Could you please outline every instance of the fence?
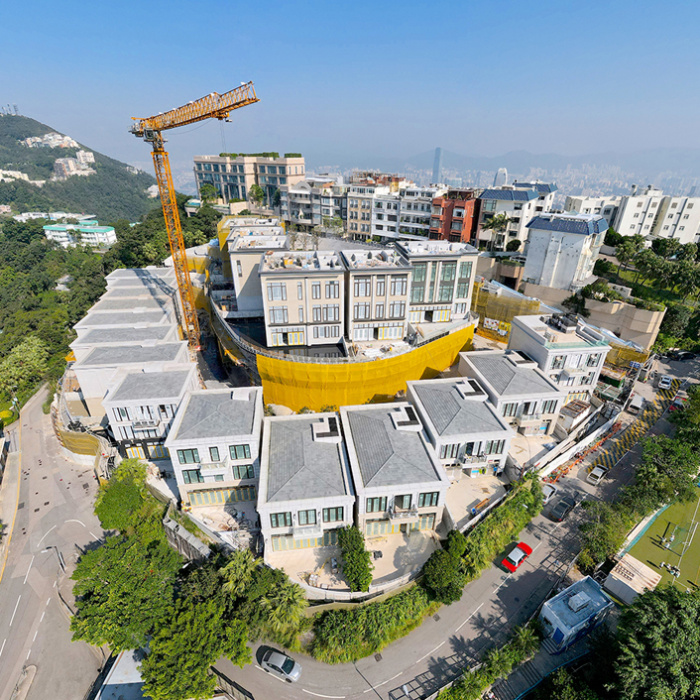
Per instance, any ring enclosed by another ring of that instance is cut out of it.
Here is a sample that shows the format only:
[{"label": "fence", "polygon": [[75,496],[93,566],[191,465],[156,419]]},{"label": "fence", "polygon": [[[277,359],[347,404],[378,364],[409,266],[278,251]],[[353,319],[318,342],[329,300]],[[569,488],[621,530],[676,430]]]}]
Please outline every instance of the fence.
[{"label": "fence", "polygon": [[217,690],[224,693],[233,700],[255,700],[254,695],[234,681],[230,679],[220,671],[213,666],[211,669],[212,675],[216,676]]}]

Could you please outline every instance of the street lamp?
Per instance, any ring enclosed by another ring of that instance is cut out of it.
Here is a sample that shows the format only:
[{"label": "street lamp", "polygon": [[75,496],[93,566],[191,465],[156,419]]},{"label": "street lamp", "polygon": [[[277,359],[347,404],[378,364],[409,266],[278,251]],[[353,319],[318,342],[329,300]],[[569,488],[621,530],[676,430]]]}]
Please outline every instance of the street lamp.
[{"label": "street lamp", "polygon": [[66,572],[64,559],[57,546],[51,545],[47,545],[46,549],[41,550],[41,553],[46,553],[52,549],[55,551],[60,567],[64,574]]}]

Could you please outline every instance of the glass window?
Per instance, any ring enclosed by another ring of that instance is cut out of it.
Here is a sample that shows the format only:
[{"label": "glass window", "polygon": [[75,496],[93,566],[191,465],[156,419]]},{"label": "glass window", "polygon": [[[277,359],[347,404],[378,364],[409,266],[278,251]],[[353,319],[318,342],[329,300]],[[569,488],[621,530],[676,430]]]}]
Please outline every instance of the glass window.
[{"label": "glass window", "polygon": [[456,263],[453,262],[449,263],[443,263],[441,273],[441,280],[446,282],[447,281],[454,281],[455,277],[456,269]]},{"label": "glass window", "polygon": [[376,279],[376,294],[379,296],[385,296],[386,292],[386,280],[385,276],[378,276]]},{"label": "glass window", "polygon": [[292,523],[292,518],[290,512],[284,512],[282,513],[274,513],[270,515],[271,523],[271,528],[291,527]]},{"label": "glass window", "polygon": [[455,459],[458,454],[459,444],[449,444],[447,445],[441,445],[440,450],[440,459]]},{"label": "glass window", "polygon": [[220,460],[218,447],[211,447],[209,448],[210,460],[213,462],[219,462]]},{"label": "glass window", "polygon": [[193,470],[183,470],[182,474],[183,478],[185,484],[201,483],[205,481],[201,473],[197,468]]},{"label": "glass window", "polygon": [[284,307],[273,307],[269,309],[270,315],[270,323],[288,323],[288,310],[286,306]]},{"label": "glass window", "polygon": [[279,301],[287,299],[286,288],[286,283],[268,283],[267,285],[268,301]]},{"label": "glass window", "polygon": [[600,358],[600,355],[589,355],[586,363],[587,367],[594,367],[598,366]]},{"label": "glass window", "polygon": [[297,288],[298,300],[302,300],[303,298],[303,285],[302,281],[297,283]]},{"label": "glass window", "polygon": [[378,512],[382,512],[386,511],[387,503],[387,497],[376,497],[372,498],[367,498],[366,503],[366,512],[371,513]]},{"label": "glass window", "polygon": [[191,449],[177,450],[178,461],[182,464],[193,464],[199,462],[199,456],[197,448]]},{"label": "glass window", "polygon": [[316,525],[316,510],[312,509],[310,510],[304,510],[298,511],[298,524],[303,526],[304,525]]},{"label": "glass window", "polygon": [[425,281],[426,277],[426,263],[418,263],[413,266],[413,282],[420,282]]},{"label": "glass window", "polygon": [[563,369],[565,361],[565,356],[561,355],[557,356],[554,356],[552,364],[552,369]]},{"label": "glass window", "polygon": [[395,508],[401,508],[399,509],[407,510],[411,508],[412,499],[411,495],[400,495],[394,497],[394,504]]},{"label": "glass window", "polygon": [[236,460],[245,459],[250,459],[251,455],[250,446],[246,444],[244,445],[233,445],[229,446],[230,454],[231,458]]},{"label": "glass window", "polygon": [[407,276],[391,276],[391,288],[390,292],[392,296],[401,295],[405,295],[407,291]]},{"label": "glass window", "polygon": [[254,470],[253,465],[235,465],[232,467],[234,479],[251,479],[255,478],[255,474]]},{"label": "glass window", "polygon": [[316,283],[312,283],[312,298],[315,299],[320,299],[321,297],[321,283],[319,282],[314,282]]},{"label": "glass window", "polygon": [[333,508],[323,508],[323,522],[338,522],[343,520],[343,507],[337,507]]},{"label": "glass window", "polygon": [[439,492],[431,492],[429,493],[423,493],[419,494],[418,503],[418,508],[430,507],[434,507],[438,505]]},{"label": "glass window", "polygon": [[503,407],[503,417],[515,417],[517,413],[517,409],[518,403],[506,403]]}]

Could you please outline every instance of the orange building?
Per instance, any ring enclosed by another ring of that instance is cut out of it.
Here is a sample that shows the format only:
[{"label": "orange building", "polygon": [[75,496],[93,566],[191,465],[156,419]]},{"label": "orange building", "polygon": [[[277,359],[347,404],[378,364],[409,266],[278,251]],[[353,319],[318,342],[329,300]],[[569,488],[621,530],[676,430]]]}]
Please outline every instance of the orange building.
[{"label": "orange building", "polygon": [[433,199],[432,204],[432,211],[429,238],[433,239],[469,243],[475,230],[478,219],[478,201],[475,190],[470,189],[449,189],[447,194]]}]

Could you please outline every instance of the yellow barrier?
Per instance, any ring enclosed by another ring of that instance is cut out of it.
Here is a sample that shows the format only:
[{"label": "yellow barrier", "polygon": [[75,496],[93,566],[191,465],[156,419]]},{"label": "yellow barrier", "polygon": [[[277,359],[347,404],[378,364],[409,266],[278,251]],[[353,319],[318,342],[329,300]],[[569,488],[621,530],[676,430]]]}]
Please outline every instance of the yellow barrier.
[{"label": "yellow barrier", "polygon": [[100,443],[97,437],[88,433],[81,433],[61,430],[60,428],[56,428],[56,433],[60,443],[71,452],[82,455],[96,456],[101,454],[101,448]]},{"label": "yellow barrier", "polygon": [[326,407],[334,407],[392,400],[397,392],[405,390],[407,381],[434,377],[457,361],[459,352],[471,345],[475,327],[470,326],[454,333],[397,356],[365,362],[330,364],[297,362],[257,355],[257,367],[262,383],[265,403],[284,405],[295,411],[305,408],[318,411]]}]

